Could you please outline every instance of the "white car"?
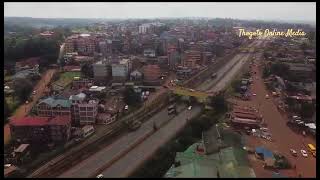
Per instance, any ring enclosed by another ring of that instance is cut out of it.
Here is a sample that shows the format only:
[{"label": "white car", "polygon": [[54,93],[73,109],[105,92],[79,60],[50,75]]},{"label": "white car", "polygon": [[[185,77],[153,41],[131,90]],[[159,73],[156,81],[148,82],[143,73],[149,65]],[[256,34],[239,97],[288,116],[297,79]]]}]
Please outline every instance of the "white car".
[{"label": "white car", "polygon": [[101,174],[100,174],[95,177],[97,178],[101,178],[105,177]]},{"label": "white car", "polygon": [[191,110],[192,108],[192,106],[190,106],[189,105],[188,110]]},{"label": "white car", "polygon": [[269,95],[267,93],[265,97],[267,99],[269,99]]},{"label": "white car", "polygon": [[252,95],[254,96],[258,95],[254,93]]},{"label": "white car", "polygon": [[301,153],[303,157],[308,157],[308,155],[306,151],[305,150],[301,150]]},{"label": "white car", "polygon": [[36,93],[36,91],[34,91],[33,90],[32,95],[35,95]]},{"label": "white car", "polygon": [[4,167],[6,168],[8,168],[12,165],[10,164],[5,164]]},{"label": "white car", "polygon": [[128,105],[125,105],[124,109],[127,110],[128,110]]}]

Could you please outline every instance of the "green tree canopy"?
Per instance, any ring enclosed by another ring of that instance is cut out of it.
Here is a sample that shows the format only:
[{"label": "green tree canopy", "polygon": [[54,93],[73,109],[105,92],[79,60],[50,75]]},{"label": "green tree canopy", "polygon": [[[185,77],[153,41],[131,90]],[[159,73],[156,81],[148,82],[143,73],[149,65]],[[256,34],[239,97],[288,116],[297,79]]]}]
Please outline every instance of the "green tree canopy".
[{"label": "green tree canopy", "polygon": [[31,80],[23,79],[18,79],[14,81],[14,85],[13,87],[14,91],[14,95],[18,98],[20,102],[25,102],[29,97],[33,89],[33,84],[29,81]]}]

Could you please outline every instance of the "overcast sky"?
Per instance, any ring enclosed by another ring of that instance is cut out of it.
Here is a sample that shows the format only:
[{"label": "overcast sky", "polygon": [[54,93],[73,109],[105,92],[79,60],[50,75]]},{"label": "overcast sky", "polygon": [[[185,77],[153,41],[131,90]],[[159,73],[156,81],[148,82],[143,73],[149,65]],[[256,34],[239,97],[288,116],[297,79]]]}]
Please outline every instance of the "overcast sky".
[{"label": "overcast sky", "polygon": [[309,2],[307,3],[264,3],[260,2],[256,3],[212,3],[208,2],[198,3],[170,3],[166,2],[160,3],[146,3],[142,2],[130,3],[67,3],[39,3],[4,3],[4,16],[50,18],[146,18],[169,17],[212,17],[246,19],[271,20],[287,20],[310,21],[316,21],[316,3]]}]

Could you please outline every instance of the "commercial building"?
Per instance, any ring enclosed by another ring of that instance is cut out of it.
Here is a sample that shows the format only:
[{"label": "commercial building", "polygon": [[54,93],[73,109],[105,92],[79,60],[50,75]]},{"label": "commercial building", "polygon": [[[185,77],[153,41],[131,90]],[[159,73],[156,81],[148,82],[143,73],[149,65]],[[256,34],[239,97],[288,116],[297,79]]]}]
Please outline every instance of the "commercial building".
[{"label": "commercial building", "polygon": [[182,152],[177,152],[174,163],[170,168],[165,175],[165,177],[172,178],[250,178],[250,177],[254,178],[255,176],[253,169],[248,166],[247,160],[240,156],[244,156],[244,150],[233,146],[230,147],[231,143],[226,140],[223,135],[219,135],[225,133],[218,131],[216,127],[211,127],[211,129],[205,132],[204,132],[202,141],[194,144],[187,149],[186,151]]},{"label": "commercial building", "polygon": [[299,78],[304,79],[310,79],[312,78],[315,71],[315,66],[312,64],[293,63],[286,63],[289,67],[289,72],[293,75]]},{"label": "commercial building", "polygon": [[122,59],[117,63],[113,63],[112,66],[112,77],[114,81],[124,81],[128,79],[130,71],[131,71],[131,64],[130,59]]},{"label": "commercial building", "polygon": [[201,62],[201,55],[200,51],[188,50],[190,51],[185,51],[184,56],[183,54],[183,59],[182,64],[183,66],[188,67],[193,69],[197,67],[195,66]]},{"label": "commercial building", "polygon": [[80,38],[78,38],[76,42],[77,46],[78,53],[84,55],[93,55],[93,54],[95,51],[95,41],[93,37],[92,37],[88,34],[82,34],[81,33]]},{"label": "commercial building", "polygon": [[36,105],[37,113],[40,116],[50,117],[64,115],[71,115],[71,102],[67,99],[59,97],[48,97],[48,98],[40,100],[38,104]]},{"label": "commercial building", "polygon": [[256,112],[248,109],[248,110],[236,108],[230,113],[230,120],[233,126],[242,128],[244,127],[259,128],[263,120],[262,115],[260,115]]},{"label": "commercial building", "polygon": [[94,124],[96,120],[96,117],[98,113],[98,100],[90,100],[86,99],[86,94],[82,93],[78,93],[80,94],[70,96],[69,100],[71,101],[72,105],[71,109],[72,111],[72,119],[75,125],[81,125]]},{"label": "commercial building", "polygon": [[145,85],[160,85],[161,83],[161,78],[160,80],[161,72],[160,67],[157,65],[145,65],[147,66],[143,66],[143,73],[144,77],[143,82]]},{"label": "commercial building", "polygon": [[95,80],[104,81],[106,81],[109,76],[110,78],[111,73],[111,69],[109,63],[105,60],[101,60],[103,61],[99,61],[93,64],[93,68],[94,76]]},{"label": "commercial building", "polygon": [[153,49],[145,49],[143,53],[144,56],[147,57],[155,57],[156,55],[155,50]]},{"label": "commercial building", "polygon": [[16,141],[24,143],[49,143],[53,142],[56,143],[60,143],[68,141],[70,137],[71,123],[71,115],[62,115],[64,116],[46,117],[30,117],[32,116],[19,118],[14,117],[9,121],[10,131],[11,135]]}]

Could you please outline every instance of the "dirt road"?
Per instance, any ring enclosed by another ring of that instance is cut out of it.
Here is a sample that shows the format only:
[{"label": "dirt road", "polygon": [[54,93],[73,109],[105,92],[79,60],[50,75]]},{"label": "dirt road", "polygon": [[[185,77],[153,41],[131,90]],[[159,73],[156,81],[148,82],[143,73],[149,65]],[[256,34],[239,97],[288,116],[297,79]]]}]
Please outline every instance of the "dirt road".
[{"label": "dirt road", "polygon": [[[254,146],[263,146],[270,149],[270,150],[279,152],[287,157],[292,164],[296,166],[296,173],[291,172],[294,170],[280,170],[280,174],[281,173],[288,176],[298,176],[299,173],[304,177],[316,177],[316,159],[309,153],[307,158],[303,157],[300,151],[301,149],[308,150],[304,144],[312,143],[312,144],[316,145],[315,140],[309,137],[305,137],[304,138],[302,134],[298,134],[291,129],[286,125],[287,119],[278,110],[272,99],[266,99],[264,95],[271,93],[267,91],[262,78],[262,70],[257,66],[253,66],[253,71],[257,72],[253,79],[254,80],[251,89],[252,93],[256,93],[257,95],[252,97],[252,101],[237,101],[238,104],[243,106],[248,105],[254,106],[258,108],[263,116],[269,130],[272,135],[273,143],[262,139],[251,140],[255,137],[248,137],[248,143]],[[255,170],[257,177],[271,177],[271,171],[264,170],[261,163],[253,162],[253,167]],[[293,157],[290,152],[291,148],[296,150],[298,154],[298,157]]]},{"label": "dirt road", "polygon": [[[26,116],[38,100],[39,99],[43,96],[43,92],[45,91],[46,87],[49,83],[50,82],[53,75],[57,70],[58,69],[49,69],[43,74],[41,79],[34,88],[33,91],[36,91],[36,93],[33,97],[33,100],[27,104],[22,104],[15,112],[13,116],[18,117],[22,117]],[[10,138],[10,131],[9,126],[7,123],[4,127],[4,144],[6,144],[9,142]]]}]

